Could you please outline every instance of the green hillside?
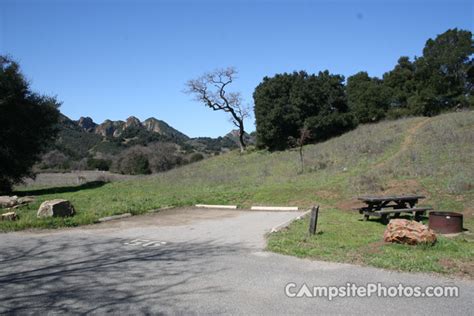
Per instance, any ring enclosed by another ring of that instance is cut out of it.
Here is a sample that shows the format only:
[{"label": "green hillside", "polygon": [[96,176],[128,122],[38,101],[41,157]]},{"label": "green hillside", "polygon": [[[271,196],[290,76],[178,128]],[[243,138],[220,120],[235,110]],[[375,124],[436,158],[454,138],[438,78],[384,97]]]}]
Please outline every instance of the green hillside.
[{"label": "green hillside", "polygon": [[[432,262],[441,260],[436,256],[426,262],[426,253],[389,247],[387,260],[378,253],[360,258],[366,246],[381,241],[384,226],[377,222],[362,222],[358,213],[349,210],[355,205],[357,196],[365,193],[386,194],[420,193],[428,197],[421,202],[440,210],[464,212],[464,226],[470,231],[474,230],[474,111],[446,114],[431,118],[419,117],[361,126],[353,131],[319,144],[304,146],[304,172],[301,172],[298,150],[279,152],[251,151],[242,155],[234,151],[163,173],[126,181],[78,187],[36,189],[23,187],[16,193],[37,195],[38,201],[27,207],[19,210],[20,220],[16,222],[0,222],[1,230],[14,230],[32,227],[49,227],[72,226],[96,222],[99,217],[127,212],[137,214],[161,207],[191,205],[198,203],[237,204],[242,207],[258,204],[273,205],[296,205],[304,209],[314,204],[322,204],[320,224],[323,234],[307,241],[305,222],[295,223],[288,231],[274,235],[269,241],[269,248],[275,251],[306,257],[349,262],[359,262],[384,267],[413,271],[463,271],[465,263],[472,261],[474,254],[469,234],[454,240],[442,239],[434,248],[447,249],[437,253],[454,260],[449,269]],[[72,201],[78,213],[74,218],[36,220],[35,212],[40,202],[52,198],[65,198]],[[410,259],[405,266],[399,266],[395,260],[404,256]],[[471,264],[465,273],[470,274],[473,270]]]},{"label": "green hillside", "polygon": [[466,211],[473,208],[474,150],[474,111],[441,115],[431,118],[413,118],[362,126],[351,132],[320,144],[304,146],[305,171],[301,174],[298,151],[277,152],[255,151],[241,155],[235,151],[163,173],[124,182],[109,183],[97,188],[67,193],[38,195],[40,200],[61,196],[72,200],[79,212],[78,220],[84,214],[112,214],[131,211],[137,213],[167,205],[190,205],[196,203],[235,203],[245,208],[252,204],[297,205],[304,208],[316,203],[340,205],[362,193],[422,193],[427,195],[426,202],[438,209]]}]

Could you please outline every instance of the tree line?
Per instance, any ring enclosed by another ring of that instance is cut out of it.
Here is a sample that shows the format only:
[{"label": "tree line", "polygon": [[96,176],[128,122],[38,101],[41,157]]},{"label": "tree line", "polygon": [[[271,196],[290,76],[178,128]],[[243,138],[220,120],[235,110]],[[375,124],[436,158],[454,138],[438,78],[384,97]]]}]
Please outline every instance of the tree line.
[{"label": "tree line", "polygon": [[355,128],[358,124],[415,115],[433,116],[449,110],[473,107],[474,67],[473,59],[474,47],[471,31],[450,29],[434,39],[429,39],[426,43],[421,57],[416,57],[412,60],[405,56],[400,57],[394,68],[384,74],[382,78],[370,77],[367,72],[363,71],[349,77],[345,80],[344,76],[324,71],[310,75],[306,71],[278,74],[272,77],[265,77],[253,93],[256,124],[257,147],[272,150],[283,150],[292,146],[294,139],[300,139],[303,132],[309,132],[308,141],[313,142],[321,141]]}]

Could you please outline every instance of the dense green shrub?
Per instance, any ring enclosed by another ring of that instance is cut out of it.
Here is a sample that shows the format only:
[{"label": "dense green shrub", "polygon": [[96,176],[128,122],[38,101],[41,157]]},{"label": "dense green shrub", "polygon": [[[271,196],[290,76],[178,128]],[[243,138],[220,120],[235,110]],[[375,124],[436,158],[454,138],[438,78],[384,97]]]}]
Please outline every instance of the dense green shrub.
[{"label": "dense green shrub", "polygon": [[87,161],[87,165],[89,169],[96,169],[102,171],[107,171],[110,169],[112,162],[113,161],[105,159],[89,158]]}]

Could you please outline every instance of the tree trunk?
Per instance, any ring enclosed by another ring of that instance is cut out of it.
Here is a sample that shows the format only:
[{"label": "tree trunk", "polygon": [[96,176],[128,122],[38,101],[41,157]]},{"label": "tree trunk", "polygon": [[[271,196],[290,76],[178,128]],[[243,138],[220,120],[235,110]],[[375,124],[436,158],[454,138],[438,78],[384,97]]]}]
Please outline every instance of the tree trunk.
[{"label": "tree trunk", "polygon": [[244,133],[245,133],[244,129],[243,122],[239,122],[239,139],[240,151],[243,152],[245,151],[246,147],[246,145],[244,141]]},{"label": "tree trunk", "polygon": [[304,171],[304,165],[303,150],[303,146],[300,146],[299,151],[300,160],[301,166],[301,173],[305,172]]}]

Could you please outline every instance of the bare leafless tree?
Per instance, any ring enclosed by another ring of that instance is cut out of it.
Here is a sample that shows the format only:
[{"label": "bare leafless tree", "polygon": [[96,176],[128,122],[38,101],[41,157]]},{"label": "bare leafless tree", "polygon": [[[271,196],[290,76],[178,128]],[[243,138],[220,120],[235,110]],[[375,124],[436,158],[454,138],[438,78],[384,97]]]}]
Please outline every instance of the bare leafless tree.
[{"label": "bare leafless tree", "polygon": [[239,136],[239,143],[241,152],[245,151],[246,145],[244,138],[245,131],[244,128],[244,119],[249,116],[249,109],[242,102],[242,98],[240,92],[226,92],[228,85],[231,84],[236,77],[237,71],[234,67],[230,67],[225,69],[218,69],[212,72],[206,73],[202,76],[196,79],[190,80],[185,84],[187,88],[184,92],[194,95],[196,100],[215,111],[221,110],[230,114],[230,121],[238,128]]},{"label": "bare leafless tree", "polygon": [[298,147],[301,168],[300,173],[304,173],[304,163],[303,148],[307,141],[311,138],[311,134],[310,130],[306,127],[304,127],[299,130],[299,138],[289,137],[288,142],[291,147]]}]

